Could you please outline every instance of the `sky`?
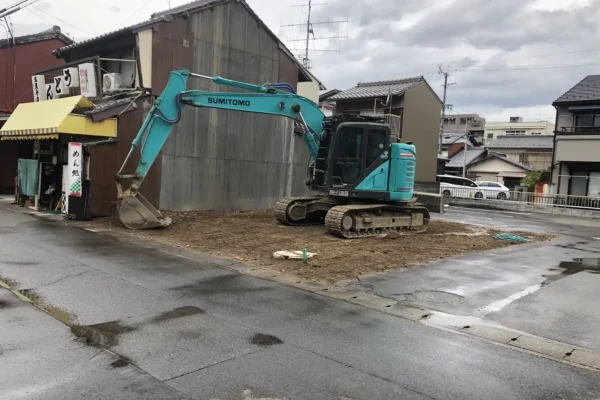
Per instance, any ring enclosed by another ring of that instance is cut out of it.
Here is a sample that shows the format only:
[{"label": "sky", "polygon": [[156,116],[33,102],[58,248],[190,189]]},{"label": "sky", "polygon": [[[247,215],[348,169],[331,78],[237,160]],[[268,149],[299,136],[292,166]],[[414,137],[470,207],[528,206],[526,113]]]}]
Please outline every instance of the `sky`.
[{"label": "sky", "polygon": [[[587,75],[600,73],[600,0],[314,0],[312,19],[315,40],[310,40],[309,55],[312,71],[328,89],[347,89],[359,82],[398,79],[422,75],[441,98],[444,80],[438,69],[449,72],[447,102],[453,106],[449,113],[477,113],[491,121],[508,121],[509,116],[520,116],[527,120],[554,120],[553,101]],[[10,17],[16,35],[35,33],[55,25],[78,41],[145,20],[154,12],[184,4],[190,0],[40,0]],[[307,7],[298,7],[309,0],[247,0],[248,4],[300,59],[304,54],[305,27],[285,26],[305,23]],[[14,0],[0,0],[0,8],[13,4]],[[0,28],[0,37],[6,37],[5,31]],[[339,36],[343,37],[336,39],[319,39]]]}]

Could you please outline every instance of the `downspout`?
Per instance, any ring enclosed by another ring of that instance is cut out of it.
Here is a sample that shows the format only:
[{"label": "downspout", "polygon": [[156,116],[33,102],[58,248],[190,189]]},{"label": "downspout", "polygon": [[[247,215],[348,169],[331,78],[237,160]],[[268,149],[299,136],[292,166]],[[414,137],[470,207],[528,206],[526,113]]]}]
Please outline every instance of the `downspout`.
[{"label": "downspout", "polygon": [[[554,182],[553,181],[553,175],[555,163],[555,158],[556,144],[557,140],[556,140],[558,125],[558,109],[556,105],[553,105],[556,111],[555,124],[553,139],[553,145],[552,156],[550,174],[550,183]],[[560,187],[560,175],[562,166],[559,166],[558,176],[558,181],[557,186],[556,193],[557,195]]]}]

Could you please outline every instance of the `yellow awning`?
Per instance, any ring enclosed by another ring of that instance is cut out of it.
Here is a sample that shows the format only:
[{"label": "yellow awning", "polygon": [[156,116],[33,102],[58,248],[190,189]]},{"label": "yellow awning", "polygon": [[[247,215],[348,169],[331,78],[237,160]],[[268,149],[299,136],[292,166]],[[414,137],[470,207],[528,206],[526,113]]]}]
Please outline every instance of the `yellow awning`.
[{"label": "yellow awning", "polygon": [[82,96],[73,96],[64,98],[45,101],[19,104],[0,131],[0,140],[26,140],[57,139],[59,133],[75,135],[84,135],[106,137],[117,137],[117,119],[108,119],[98,122],[93,122],[90,118],[83,115],[70,114],[74,110],[80,108],[93,108],[94,104]]}]

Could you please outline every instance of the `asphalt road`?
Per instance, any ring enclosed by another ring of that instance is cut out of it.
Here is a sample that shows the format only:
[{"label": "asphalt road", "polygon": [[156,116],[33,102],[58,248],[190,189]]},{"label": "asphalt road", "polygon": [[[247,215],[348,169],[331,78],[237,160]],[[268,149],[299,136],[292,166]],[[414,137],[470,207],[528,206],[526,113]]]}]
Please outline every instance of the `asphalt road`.
[{"label": "asphalt road", "polygon": [[71,315],[71,324],[89,341],[76,340],[65,325],[5,292],[0,294],[7,306],[0,309],[0,399],[119,399],[185,398],[223,400],[294,399],[577,399],[600,398],[600,373],[548,359],[464,335],[460,335],[216,267],[209,256],[192,259],[151,247],[132,244],[114,238],[60,225],[7,210],[0,203],[0,278],[9,280],[21,290],[32,290],[50,305]]}]

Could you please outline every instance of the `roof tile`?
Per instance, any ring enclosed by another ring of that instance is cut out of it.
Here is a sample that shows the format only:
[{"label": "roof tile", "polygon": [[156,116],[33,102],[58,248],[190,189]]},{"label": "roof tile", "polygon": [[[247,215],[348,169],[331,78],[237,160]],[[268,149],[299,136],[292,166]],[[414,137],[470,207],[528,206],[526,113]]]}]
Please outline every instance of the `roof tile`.
[{"label": "roof tile", "polygon": [[557,99],[556,99],[554,103],[560,103],[578,101],[589,101],[600,100],[600,75],[589,75]]},{"label": "roof tile", "polygon": [[390,95],[399,95],[403,93],[407,90],[425,81],[424,78],[421,76],[417,77],[397,80],[359,83],[356,87],[342,92],[330,98],[332,100],[354,99],[365,98],[382,97]]},{"label": "roof tile", "polygon": [[533,136],[499,136],[486,146],[491,149],[552,149],[554,145],[554,136],[546,135]]}]

